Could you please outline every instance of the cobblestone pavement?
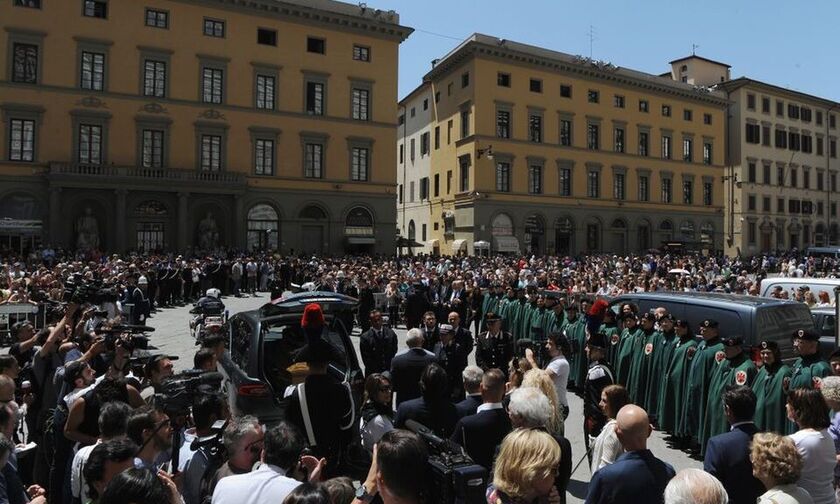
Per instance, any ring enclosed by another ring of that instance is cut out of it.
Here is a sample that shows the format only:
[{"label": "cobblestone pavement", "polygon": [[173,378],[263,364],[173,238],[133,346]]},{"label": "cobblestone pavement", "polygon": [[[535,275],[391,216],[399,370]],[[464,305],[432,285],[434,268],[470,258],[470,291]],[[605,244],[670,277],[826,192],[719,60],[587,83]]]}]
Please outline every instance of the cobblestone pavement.
[{"label": "cobblestone pavement", "polygon": [[[152,335],[151,343],[160,350],[155,352],[177,355],[180,359],[174,363],[176,371],[192,368],[192,361],[196,348],[189,332],[189,307],[159,309],[148,323],[157,329]],[[566,425],[566,435],[571,442],[574,459],[574,465],[578,463],[585,452],[583,437],[582,415],[583,401],[579,396],[569,393],[570,419]],[[663,434],[655,431],[650,440],[649,446],[653,453],[671,464],[678,470],[691,467],[702,468],[702,462],[691,458],[684,452],[669,448],[665,442]],[[588,466],[584,461],[573,475],[568,488],[569,493],[568,504],[583,503],[590,476]],[[240,298],[228,297],[223,300],[231,315],[241,311],[255,309],[268,301],[268,293],[260,293],[257,298],[247,297]],[[406,329],[396,329],[401,349],[405,348]],[[358,337],[354,335],[352,339],[358,355]],[[474,355],[470,355],[470,361],[474,364]]]}]

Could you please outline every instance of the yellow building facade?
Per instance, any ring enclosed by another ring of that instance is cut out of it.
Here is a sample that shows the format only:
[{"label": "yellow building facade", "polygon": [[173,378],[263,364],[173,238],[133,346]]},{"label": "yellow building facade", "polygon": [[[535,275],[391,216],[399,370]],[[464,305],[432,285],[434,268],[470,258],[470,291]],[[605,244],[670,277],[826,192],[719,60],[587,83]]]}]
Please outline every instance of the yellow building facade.
[{"label": "yellow building facade", "polygon": [[399,24],[398,14],[334,1],[14,0],[0,4],[0,180],[0,247],[16,249],[47,242],[55,246],[125,250],[235,247],[320,252],[393,251],[396,222],[394,199],[398,48],[412,30]]},{"label": "yellow building facade", "polygon": [[722,249],[725,98],[720,92],[604,63],[476,33],[442,58],[424,78],[432,86],[433,105],[430,178],[439,191],[431,191],[432,237],[442,254],[484,251],[574,254],[585,252],[621,253],[659,247],[663,242],[680,241],[698,249],[717,250]]}]

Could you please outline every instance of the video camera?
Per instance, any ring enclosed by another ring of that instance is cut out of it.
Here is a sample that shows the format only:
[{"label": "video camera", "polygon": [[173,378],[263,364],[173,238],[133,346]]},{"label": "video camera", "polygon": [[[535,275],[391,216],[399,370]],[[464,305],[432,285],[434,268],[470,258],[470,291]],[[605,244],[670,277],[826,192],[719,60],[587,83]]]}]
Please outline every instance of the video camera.
[{"label": "video camera", "polygon": [[155,394],[154,398],[155,404],[160,405],[161,409],[171,417],[182,415],[191,408],[196,393],[209,393],[205,391],[199,391],[199,387],[203,386],[215,393],[219,393],[223,377],[222,373],[199,370],[189,370],[167,378],[162,384],[160,392]]},{"label": "video camera", "polygon": [[142,333],[155,331],[153,327],[141,325],[130,325],[124,324],[111,327],[100,327],[93,330],[97,335],[104,334],[105,340],[106,352],[114,352],[118,346],[127,350],[129,354],[133,353],[135,349],[147,350],[149,347],[149,338],[142,335]]},{"label": "video camera", "polygon": [[428,487],[432,489],[426,501],[448,504],[463,504],[475,502],[484,502],[488,480],[488,474],[485,468],[474,463],[472,459],[457,445],[436,435],[427,427],[413,420],[408,420],[405,427],[421,437],[428,446],[430,453],[428,460],[428,474],[430,479]]},{"label": "video camera", "polygon": [[99,304],[106,302],[116,302],[119,298],[119,294],[115,286],[106,286],[102,280],[89,280],[79,273],[71,274],[64,282],[62,294],[62,302],[80,304],[84,303]]}]

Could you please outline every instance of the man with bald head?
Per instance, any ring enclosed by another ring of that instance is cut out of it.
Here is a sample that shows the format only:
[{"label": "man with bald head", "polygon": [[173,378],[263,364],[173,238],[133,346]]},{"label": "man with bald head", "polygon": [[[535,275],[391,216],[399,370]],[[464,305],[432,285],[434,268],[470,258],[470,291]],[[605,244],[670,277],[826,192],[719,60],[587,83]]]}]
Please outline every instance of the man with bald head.
[{"label": "man with bald head", "polygon": [[669,464],[655,457],[647,448],[647,441],[652,431],[647,412],[636,405],[630,404],[621,408],[616,418],[616,434],[625,451],[613,464],[604,467],[593,474],[585,504],[607,504],[664,503],[663,494],[668,482],[675,474],[674,468]]}]

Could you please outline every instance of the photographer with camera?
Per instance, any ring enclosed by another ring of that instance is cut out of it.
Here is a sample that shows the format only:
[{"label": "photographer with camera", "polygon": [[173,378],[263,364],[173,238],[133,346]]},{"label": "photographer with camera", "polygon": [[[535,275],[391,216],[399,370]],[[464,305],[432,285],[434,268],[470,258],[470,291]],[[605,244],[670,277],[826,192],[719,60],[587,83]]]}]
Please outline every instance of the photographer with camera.
[{"label": "photographer with camera", "polygon": [[203,480],[211,464],[211,454],[202,448],[192,449],[193,441],[209,437],[213,434],[212,426],[219,420],[225,420],[225,405],[221,395],[216,393],[205,393],[194,397],[191,409],[194,427],[186,430],[183,434],[183,444],[180,448],[179,465],[178,471],[183,473],[182,486],[182,493],[185,504],[201,504],[201,488]]},{"label": "photographer with camera", "polygon": [[136,410],[129,418],[126,431],[129,438],[140,447],[136,454],[136,466],[145,467],[155,471],[164,465],[165,460],[162,460],[162,455],[168,455],[168,451],[172,446],[172,430],[169,416],[155,406],[147,405]]},{"label": "photographer with camera", "polygon": [[235,417],[230,420],[224,430],[223,437],[224,448],[228,459],[213,474],[208,490],[210,495],[220,480],[229,476],[251,472],[254,466],[259,460],[264,435],[264,431],[256,417],[248,415],[243,417]]},{"label": "photographer with camera", "polygon": [[352,504],[369,504],[378,494],[384,504],[419,504],[424,502],[424,497],[429,491],[427,473],[428,450],[425,443],[418,435],[408,431],[397,429],[386,433],[374,447],[373,460],[366,479],[358,489]]}]

